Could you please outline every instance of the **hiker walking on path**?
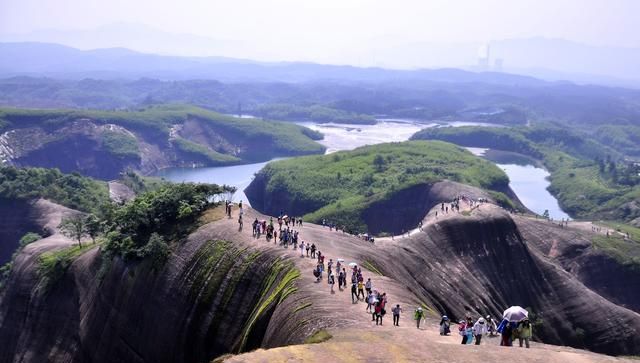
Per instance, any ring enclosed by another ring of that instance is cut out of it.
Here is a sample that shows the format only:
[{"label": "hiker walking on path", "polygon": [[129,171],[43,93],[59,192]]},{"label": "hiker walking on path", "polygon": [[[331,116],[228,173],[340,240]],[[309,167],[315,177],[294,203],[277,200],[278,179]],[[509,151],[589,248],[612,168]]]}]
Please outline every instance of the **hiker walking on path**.
[{"label": "hiker walking on path", "polygon": [[352,303],[355,304],[356,304],[358,299],[357,296],[357,288],[356,283],[352,283],[351,291]]},{"label": "hiker walking on path", "polygon": [[473,334],[475,335],[476,341],[475,345],[480,345],[482,336],[487,334],[487,325],[484,318],[480,317],[478,320],[474,325],[473,328]]},{"label": "hiker walking on path", "polygon": [[528,318],[525,318],[525,319],[518,323],[517,332],[518,333],[519,345],[521,347],[523,347],[523,339],[527,348],[529,348],[529,340],[531,339],[532,335],[532,326]]},{"label": "hiker walking on path", "polygon": [[487,315],[486,318],[486,322],[489,335],[489,336],[493,336],[497,335],[497,328],[495,320],[489,315]]},{"label": "hiker walking on path", "polygon": [[385,294],[382,294],[384,295],[380,296],[379,300],[376,304],[375,309],[376,325],[382,325],[382,319],[386,312],[385,309],[386,301]]},{"label": "hiker walking on path", "polygon": [[399,323],[400,313],[403,311],[398,303],[392,310],[393,316],[393,322],[394,326],[399,326]]},{"label": "hiker walking on path", "polygon": [[335,281],[335,277],[333,273],[331,273],[329,279],[329,283],[331,287],[331,293],[333,294],[335,293],[334,289]]},{"label": "hiker walking on path", "polygon": [[466,344],[472,344],[474,336],[473,329],[473,325],[474,325],[471,317],[467,317],[466,328],[466,333],[467,339]]},{"label": "hiker walking on path", "polygon": [[443,315],[440,324],[440,335],[444,336],[449,335],[450,331],[450,323],[449,318],[445,315]]},{"label": "hiker walking on path", "polygon": [[365,284],[365,289],[367,293],[367,296],[371,294],[372,288],[372,283],[370,278],[368,278],[366,283]]},{"label": "hiker walking on path", "polygon": [[511,324],[508,320],[505,319],[504,318],[498,327],[497,330],[501,335],[501,340],[500,345],[503,346],[512,346],[512,340],[513,328]]},{"label": "hiker walking on path", "polygon": [[358,287],[358,294],[357,296],[360,301],[360,295],[362,295],[362,298],[363,302],[365,298],[364,291],[364,286],[362,281],[358,281],[357,285]]},{"label": "hiker walking on path", "polygon": [[463,345],[467,344],[466,325],[467,325],[465,320],[460,320],[458,327],[459,333],[462,337],[461,344]]},{"label": "hiker walking on path", "polygon": [[417,330],[418,329],[420,329],[420,323],[425,317],[425,315],[422,308],[420,307],[419,307],[415,310],[414,314],[414,318],[416,321]]}]

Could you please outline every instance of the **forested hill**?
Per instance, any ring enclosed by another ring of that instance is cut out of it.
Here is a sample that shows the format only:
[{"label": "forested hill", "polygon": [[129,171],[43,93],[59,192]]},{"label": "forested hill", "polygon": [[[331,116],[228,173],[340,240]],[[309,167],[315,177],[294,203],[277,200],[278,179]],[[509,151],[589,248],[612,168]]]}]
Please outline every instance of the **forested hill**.
[{"label": "forested hill", "polygon": [[389,80],[361,83],[342,80],[326,80],[303,83],[263,82],[225,83],[214,80],[165,81],[157,79],[116,80],[90,79],[73,80],[23,77],[0,79],[0,106],[31,108],[132,109],[167,103],[189,103],[228,114],[247,114],[267,119],[301,121],[357,123],[372,123],[376,117],[394,117],[427,120],[461,120],[523,125],[530,121],[552,120],[577,127],[611,124],[634,124],[640,120],[640,90],[593,86],[587,86],[556,82],[523,83],[516,81],[495,84],[482,78],[455,82],[455,72],[443,72],[441,77],[435,80]]},{"label": "forested hill", "polygon": [[304,127],[287,123],[230,117],[200,108],[182,105],[167,105],[144,108],[132,111],[45,110],[23,109],[0,109],[0,159],[4,165],[54,167],[64,172],[74,172],[105,179],[117,178],[122,171],[130,169],[151,173],[162,168],[176,166],[213,166],[239,164],[268,160],[275,157],[323,153],[326,148],[315,141],[323,135]]}]

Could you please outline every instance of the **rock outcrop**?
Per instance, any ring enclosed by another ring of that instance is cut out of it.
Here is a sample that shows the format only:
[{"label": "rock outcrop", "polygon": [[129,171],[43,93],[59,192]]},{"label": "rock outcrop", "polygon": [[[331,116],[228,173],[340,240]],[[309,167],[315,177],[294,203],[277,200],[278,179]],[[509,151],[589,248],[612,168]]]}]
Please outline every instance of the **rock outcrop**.
[{"label": "rock outcrop", "polygon": [[[70,241],[46,239],[27,246],[17,258],[7,287],[0,296],[0,361],[50,361],[205,362],[223,354],[300,343],[322,328],[337,334],[341,353],[364,344],[375,344],[376,334],[357,334],[371,328],[371,317],[364,310],[364,304],[351,304],[349,289],[332,294],[325,283],[316,283],[310,272],[316,262],[263,239],[252,239],[249,228],[239,232],[235,219],[222,219],[203,226],[183,241],[175,243],[170,259],[163,265],[155,267],[151,261],[107,260],[97,246],[77,258],[53,285],[37,272],[40,254],[70,245]],[[640,315],[632,310],[635,293],[621,294],[615,283],[619,276],[601,268],[590,274],[574,264],[598,260],[585,254],[589,249],[589,232],[572,227],[563,228],[527,216],[513,215],[488,202],[464,213],[440,213],[436,219],[434,205],[461,193],[478,197],[485,195],[480,190],[454,183],[433,184],[424,198],[425,217],[423,231],[413,231],[410,237],[380,238],[374,244],[347,234],[307,223],[300,230],[302,240],[314,242],[327,257],[357,261],[374,282],[374,287],[389,294],[390,304],[400,303],[405,309],[401,326],[408,326],[412,307],[424,303],[433,318],[445,313],[455,319],[470,314],[475,317],[490,314],[499,319],[504,308],[516,304],[531,309],[536,338],[546,343],[577,347],[614,355],[640,355]],[[245,211],[245,221],[267,218],[250,209]],[[402,339],[402,327],[396,334],[384,333],[385,339]],[[631,291],[637,280],[637,275],[625,275]],[[422,339],[414,326],[407,339]],[[283,350],[302,353],[306,349]]]},{"label": "rock outcrop", "polygon": [[[617,355],[634,355],[639,353],[640,339],[636,332],[640,329],[640,315],[613,302],[630,299],[623,293],[610,300],[599,294],[592,280],[585,278],[583,270],[565,272],[560,261],[551,259],[533,240],[532,230],[553,230],[549,223],[521,218],[516,223],[510,214],[492,205],[484,205],[468,216],[458,215],[435,221],[425,229],[382,250],[374,249],[359,257],[370,261],[383,273],[404,283],[419,296],[432,303],[436,310],[453,317],[492,315],[499,318],[506,307],[516,305],[530,308],[538,322],[536,326],[536,336],[546,343],[584,347],[594,351]],[[552,231],[547,233],[556,238],[559,244],[571,243],[568,235]],[[598,279],[613,282],[617,276],[603,274]],[[636,272],[628,282],[637,282],[640,274]],[[637,288],[627,294],[638,295]]]},{"label": "rock outcrop", "polygon": [[97,246],[77,258],[60,278],[52,282],[38,273],[39,257],[43,252],[64,248],[68,243],[50,244],[45,240],[28,245],[17,258],[7,287],[0,298],[0,361],[146,362],[206,362],[221,354],[300,342],[305,337],[297,331],[302,325],[295,311],[298,301],[290,295],[296,291],[297,271],[290,262],[264,250],[216,239],[216,233],[195,233],[183,244],[178,246],[165,265],[155,269],[150,262],[126,262],[119,259],[106,260]]}]

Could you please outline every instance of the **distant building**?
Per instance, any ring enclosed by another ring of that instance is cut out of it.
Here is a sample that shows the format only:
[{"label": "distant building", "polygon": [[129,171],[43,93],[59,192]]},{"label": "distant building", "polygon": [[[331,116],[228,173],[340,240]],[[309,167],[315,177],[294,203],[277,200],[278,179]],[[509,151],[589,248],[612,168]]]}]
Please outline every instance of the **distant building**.
[{"label": "distant building", "polygon": [[484,44],[479,48],[478,55],[478,69],[481,71],[488,71],[490,68],[490,45],[488,44]]}]

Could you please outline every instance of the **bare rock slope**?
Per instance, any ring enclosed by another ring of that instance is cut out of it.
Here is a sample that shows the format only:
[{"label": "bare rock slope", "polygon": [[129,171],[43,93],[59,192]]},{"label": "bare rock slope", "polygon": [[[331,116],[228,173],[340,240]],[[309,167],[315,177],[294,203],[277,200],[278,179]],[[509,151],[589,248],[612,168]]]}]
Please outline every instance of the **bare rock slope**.
[{"label": "bare rock slope", "polygon": [[[441,337],[435,333],[438,316],[445,313],[456,319],[466,314],[499,316],[502,310],[511,305],[530,307],[541,320],[535,330],[536,337],[547,343],[572,346],[615,355],[640,355],[640,314],[613,302],[632,299],[611,292],[608,296],[581,271],[571,268],[568,261],[589,252],[589,231],[575,227],[560,228],[545,221],[510,214],[490,203],[464,212],[437,216],[428,204],[423,231],[414,231],[410,237],[376,240],[375,244],[310,223],[298,228],[303,241],[315,243],[328,258],[360,263],[366,278],[371,277],[375,289],[388,293],[390,305],[400,304],[404,309],[400,328],[393,328],[387,315],[383,327],[375,327],[362,302],[352,304],[349,290],[331,292],[325,279],[317,284],[311,272],[316,263],[297,251],[251,236],[249,224],[255,218],[268,218],[250,209],[245,211],[245,230],[239,231],[235,218],[224,218],[205,225],[175,247],[168,262],[157,269],[148,261],[106,263],[98,245],[79,257],[54,285],[44,285],[38,270],[38,256],[45,251],[67,247],[69,241],[40,241],[28,246],[18,257],[7,288],[0,294],[0,361],[151,362],[205,362],[224,354],[267,349],[228,358],[231,362],[321,361],[350,359],[354,361],[467,361],[479,354],[495,360],[547,362],[604,362],[618,359],[586,352],[537,344],[531,350],[517,354],[497,347],[496,338],[479,347],[459,347],[457,336]],[[429,308],[429,325],[418,331],[409,316],[419,304]],[[319,345],[297,345],[275,349],[271,348],[299,343],[323,328],[335,337]],[[443,186],[433,200],[448,200],[461,191],[453,185]],[[584,239],[584,248],[571,256],[563,251],[575,250],[575,235]],[[599,277],[607,284],[607,276]]]}]

